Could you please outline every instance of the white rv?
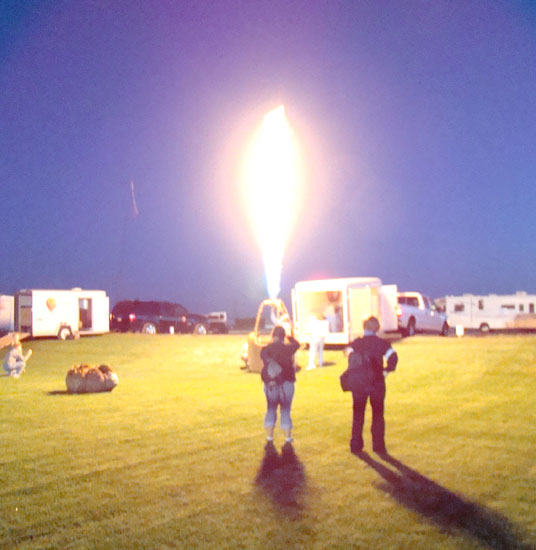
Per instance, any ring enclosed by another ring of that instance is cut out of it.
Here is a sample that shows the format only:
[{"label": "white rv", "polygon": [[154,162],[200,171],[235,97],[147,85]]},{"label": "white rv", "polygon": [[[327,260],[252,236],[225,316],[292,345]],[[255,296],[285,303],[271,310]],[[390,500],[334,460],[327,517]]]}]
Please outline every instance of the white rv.
[{"label": "white rv", "polygon": [[308,328],[312,317],[323,318],[329,322],[329,330],[325,339],[325,344],[343,345],[348,344],[355,338],[363,333],[363,321],[372,315],[376,316],[380,322],[382,332],[397,331],[398,323],[396,311],[397,301],[397,285],[382,285],[381,279],[374,277],[353,277],[322,280],[303,281],[297,283],[292,291],[292,309],[295,337],[301,343],[308,343],[310,338]]},{"label": "white rv", "polygon": [[37,289],[21,290],[15,294],[15,330],[19,332],[28,333],[33,337],[48,336],[55,336],[62,340],[78,335],[101,334],[109,332],[109,299],[104,290],[83,290],[79,288],[74,288],[70,290],[47,290]]},{"label": "white rv", "polygon": [[462,326],[466,329],[477,329],[484,333],[494,330],[536,329],[536,295],[520,291],[515,294],[509,295],[478,295],[466,294],[459,296],[445,296],[445,304],[449,326]]},{"label": "white rv", "polygon": [[14,330],[14,296],[8,295],[0,295],[0,331],[4,331],[11,332]]}]

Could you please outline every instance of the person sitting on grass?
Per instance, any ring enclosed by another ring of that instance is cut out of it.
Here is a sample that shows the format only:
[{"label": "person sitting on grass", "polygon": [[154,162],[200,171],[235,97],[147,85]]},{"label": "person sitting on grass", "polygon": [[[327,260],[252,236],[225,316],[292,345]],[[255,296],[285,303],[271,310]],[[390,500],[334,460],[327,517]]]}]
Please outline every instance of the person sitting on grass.
[{"label": "person sitting on grass", "polygon": [[14,337],[13,342],[4,360],[3,367],[9,377],[20,378],[21,373],[25,371],[26,363],[32,354],[32,350],[30,350],[24,355],[22,351],[22,346],[17,333]]}]

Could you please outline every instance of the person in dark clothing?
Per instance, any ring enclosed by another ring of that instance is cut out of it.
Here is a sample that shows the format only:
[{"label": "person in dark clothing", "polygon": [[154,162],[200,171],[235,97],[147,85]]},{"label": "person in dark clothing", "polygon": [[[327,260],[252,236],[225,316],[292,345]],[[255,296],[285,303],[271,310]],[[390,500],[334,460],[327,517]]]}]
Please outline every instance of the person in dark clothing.
[{"label": "person in dark clothing", "polygon": [[[264,366],[261,372],[261,377],[264,384],[264,391],[267,402],[267,410],[264,422],[268,441],[273,441],[274,429],[277,417],[277,408],[280,407],[281,420],[280,425],[285,434],[287,443],[292,441],[292,422],[290,413],[294,390],[295,376],[294,355],[299,348],[299,344],[294,338],[292,334],[288,337],[288,343],[285,342],[285,329],[281,326],[276,326],[272,333],[272,342],[261,350],[261,357]],[[281,367],[281,371],[276,380],[271,379],[267,369],[269,361],[274,361]]]},{"label": "person in dark clothing", "polygon": [[[364,321],[364,337],[355,339],[350,345],[349,368],[359,369],[358,382],[352,390],[353,398],[353,420],[350,447],[353,453],[361,452],[364,444],[362,434],[366,404],[369,398],[372,410],[372,424],[371,428],[373,447],[373,451],[379,454],[386,454],[385,439],[384,404],[386,389],[384,378],[387,374],[395,370],[398,360],[396,353],[388,342],[376,336],[380,326],[378,319],[373,316]],[[388,362],[384,368],[384,358]]]}]

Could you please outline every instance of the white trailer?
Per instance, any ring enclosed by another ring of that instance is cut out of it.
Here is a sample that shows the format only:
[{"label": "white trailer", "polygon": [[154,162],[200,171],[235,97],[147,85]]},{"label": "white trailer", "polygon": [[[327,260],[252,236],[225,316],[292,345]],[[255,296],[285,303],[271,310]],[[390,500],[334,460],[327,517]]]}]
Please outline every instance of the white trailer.
[{"label": "white trailer", "polygon": [[462,326],[466,329],[477,329],[484,333],[494,330],[536,329],[536,295],[530,295],[523,291],[519,291],[511,295],[480,295],[466,294],[459,296],[446,296],[444,300],[449,326]]},{"label": "white trailer", "polygon": [[14,296],[8,295],[0,295],[0,331],[4,331],[11,332],[14,330]]},{"label": "white trailer", "polygon": [[308,343],[310,339],[308,328],[312,317],[328,319],[330,329],[325,339],[325,344],[342,345],[348,344],[363,333],[363,321],[373,315],[379,319],[382,332],[397,331],[398,323],[396,311],[397,303],[397,285],[383,285],[380,279],[375,277],[353,277],[345,278],[306,281],[298,282],[292,291],[292,308],[295,338],[301,343]]},{"label": "white trailer", "polygon": [[84,290],[77,287],[70,290],[55,290],[29,289],[21,290],[15,294],[15,330],[19,332],[28,332],[32,337],[49,336],[55,336],[62,340],[79,335],[101,334],[109,332],[109,299],[104,290]]}]

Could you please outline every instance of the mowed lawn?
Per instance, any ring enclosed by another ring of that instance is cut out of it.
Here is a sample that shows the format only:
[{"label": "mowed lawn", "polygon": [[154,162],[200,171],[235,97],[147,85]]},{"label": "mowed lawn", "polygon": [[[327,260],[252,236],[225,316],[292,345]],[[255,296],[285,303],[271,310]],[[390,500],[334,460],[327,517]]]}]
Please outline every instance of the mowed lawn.
[{"label": "mowed lawn", "polygon": [[[365,442],[369,454],[360,459],[350,453],[351,395],[341,392],[338,377],[346,365],[341,350],[326,351],[327,368],[299,372],[293,409],[295,442],[282,456],[283,435],[277,431],[276,453],[265,453],[263,422],[265,404],[259,375],[241,371],[240,355],[245,335],[209,336],[112,334],[73,341],[37,340],[23,343],[35,351],[21,379],[0,377],[0,548],[38,549],[301,548],[423,549],[532,548],[536,547],[536,335],[447,338],[421,336],[393,342],[400,358],[398,371],[387,378],[386,420],[389,457],[384,460],[371,452],[368,409]],[[119,386],[109,394],[66,395],[65,376],[72,363],[110,364],[119,376]],[[305,367],[307,353],[298,351],[299,363]]]}]

